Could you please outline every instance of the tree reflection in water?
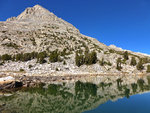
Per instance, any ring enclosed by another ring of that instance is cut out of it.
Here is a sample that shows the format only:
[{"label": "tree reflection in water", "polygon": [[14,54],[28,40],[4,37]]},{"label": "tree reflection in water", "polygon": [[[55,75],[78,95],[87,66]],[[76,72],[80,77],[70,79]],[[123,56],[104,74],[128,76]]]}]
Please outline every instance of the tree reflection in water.
[{"label": "tree reflection in water", "polygon": [[134,94],[141,93],[145,91],[149,91],[150,89],[150,78],[147,78],[147,82],[142,79],[138,79],[136,83],[127,84],[123,84],[121,79],[117,79],[115,83],[110,81],[106,83],[105,82],[101,82],[98,84],[93,84],[95,83],[77,81],[76,83],[55,84],[49,84],[47,88],[43,88],[43,85],[38,86],[40,87],[35,88],[31,88],[23,89],[20,91],[13,93],[13,95],[9,96],[0,96],[0,112],[7,113],[50,113],[78,113],[93,109],[102,104],[103,104],[109,100],[116,100],[120,98],[125,97],[129,98],[129,96]]}]

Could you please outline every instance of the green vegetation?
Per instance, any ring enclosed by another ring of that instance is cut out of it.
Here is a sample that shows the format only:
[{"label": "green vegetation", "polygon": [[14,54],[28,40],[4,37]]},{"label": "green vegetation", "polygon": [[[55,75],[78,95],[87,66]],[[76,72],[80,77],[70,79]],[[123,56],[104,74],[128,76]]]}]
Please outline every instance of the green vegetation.
[{"label": "green vegetation", "polygon": [[90,52],[85,52],[85,55],[79,54],[77,51],[76,54],[75,61],[77,66],[79,67],[80,66],[84,64],[89,65],[95,64],[97,61],[97,53],[94,51]]},{"label": "green vegetation", "polygon": [[22,54],[24,53],[19,53],[13,56],[12,59],[12,60],[19,61],[28,61],[32,59],[37,58],[38,53],[37,52],[34,52],[30,53],[26,53]]},{"label": "green vegetation", "polygon": [[[64,48],[62,52],[61,50],[61,52],[57,50],[50,52],[49,59],[49,61],[53,63],[54,62],[61,62],[64,61],[60,58],[63,57],[65,58],[63,59],[67,59],[67,57],[65,56],[72,54],[71,51],[68,51],[68,53],[66,47],[65,50]],[[66,61],[65,63],[65,60],[63,64],[65,65]]]},{"label": "green vegetation", "polygon": [[32,41],[33,46],[36,46],[37,45],[35,41],[35,38],[33,37],[29,39]]},{"label": "green vegetation", "polygon": [[104,90],[105,84],[104,82],[101,82],[99,86],[103,88],[101,89]]},{"label": "green vegetation", "polygon": [[121,86],[122,81],[121,78],[119,78],[115,81],[117,81],[117,86]]},{"label": "green vegetation", "polygon": [[39,59],[38,60],[38,62],[42,63],[42,59],[43,61],[42,57],[46,58],[45,57],[47,56],[46,52],[42,52],[38,53],[37,52],[34,52],[30,53],[19,53],[15,55],[11,55],[5,54],[1,56],[1,60],[6,61],[10,60],[15,61],[23,61],[23,62],[31,60],[35,58]]},{"label": "green vegetation", "polygon": [[20,47],[16,44],[14,43],[6,43],[1,45],[5,46],[10,47],[17,49]]},{"label": "green vegetation", "polygon": [[138,79],[137,83],[141,90],[143,91],[144,89],[144,83],[145,83],[143,79]]},{"label": "green vegetation", "polygon": [[125,88],[124,93],[124,94],[128,99],[130,94],[130,89]]},{"label": "green vegetation", "polygon": [[111,53],[115,53],[115,50],[111,49],[108,51]]},{"label": "green vegetation", "polygon": [[59,71],[59,69],[57,68],[54,70]]},{"label": "green vegetation", "polygon": [[[1,56],[0,54],[0,61],[3,61],[4,62],[9,60],[14,61],[21,61],[23,62],[31,60],[37,58],[37,63],[38,63],[42,64],[48,62],[44,59],[47,57],[49,57],[49,61],[52,62],[59,62],[57,61],[61,62],[62,61],[61,57],[64,57],[64,59],[67,59],[66,55],[70,55],[71,53],[69,50],[68,53],[66,49],[65,49],[61,52],[60,52],[57,50],[50,52],[43,51],[38,53],[39,52],[24,53],[20,53],[13,55],[11,55],[5,54]],[[64,66],[65,64],[67,62],[64,62]]]},{"label": "green vegetation", "polygon": [[[122,91],[117,91],[115,85],[115,84],[111,87],[102,92],[101,88],[99,86],[97,90],[97,85],[90,83],[85,83],[79,81],[75,84],[75,88],[74,90],[74,86],[68,88],[68,85],[60,84],[53,84],[47,85],[47,89],[42,87],[46,85],[41,85],[37,87],[33,88],[24,88],[18,92],[16,93],[19,95],[11,96],[1,96],[0,101],[1,99],[1,103],[10,103],[9,105],[5,104],[6,108],[12,107],[10,109],[5,109],[9,112],[9,111],[15,113],[15,112],[19,113],[24,110],[29,113],[31,112],[34,113],[43,112],[43,108],[46,113],[50,111],[56,113],[60,112],[64,113],[81,112],[85,111],[85,110],[93,108],[94,104],[96,105],[101,102],[103,104],[104,101],[108,101],[111,99],[115,100],[121,98],[125,96],[129,99],[129,96],[134,94],[143,93],[137,89],[136,93],[133,93],[130,85],[122,86]],[[35,106],[33,106],[33,101],[34,103],[35,97],[38,101],[34,105],[35,105],[40,109],[35,109]],[[13,110],[11,109],[16,107],[16,102],[19,106],[20,107],[17,106],[17,109]],[[26,98],[26,100],[22,101],[26,95],[31,98]],[[105,84],[109,84],[104,82],[105,83],[102,83],[105,89]],[[145,89],[145,91],[150,91],[146,89]],[[137,86],[136,84],[133,86]],[[80,107],[80,109],[76,108]],[[54,100],[56,101],[51,101]],[[42,101],[42,106],[41,104]],[[92,103],[92,108],[91,106]]]},{"label": "green vegetation", "polygon": [[21,72],[25,71],[25,70],[21,68],[20,71]]},{"label": "green vegetation", "polygon": [[49,60],[51,62],[56,62],[60,61],[60,55],[59,57],[60,53],[57,51],[59,50],[57,50],[53,51],[50,55]]},{"label": "green vegetation", "polygon": [[46,63],[45,57],[46,58],[47,57],[47,53],[45,51],[43,52],[38,53],[37,58],[37,62],[41,64]]},{"label": "green vegetation", "polygon": [[[97,86],[94,84],[87,82],[88,83],[83,83],[79,81],[78,80],[75,84],[75,90],[76,96],[79,98],[83,98],[81,96],[82,92],[85,96],[85,97],[89,97],[91,95],[92,96],[96,96],[97,94]],[[85,94],[85,92],[86,92],[86,93]]]},{"label": "green vegetation", "polygon": [[135,57],[132,57],[130,65],[133,66],[135,66],[137,63]]},{"label": "green vegetation", "polygon": [[144,58],[139,59],[141,60],[143,64],[150,63],[150,59],[146,57]]},{"label": "green vegetation", "polygon": [[115,81],[117,81],[117,87],[119,91],[122,91],[122,80],[123,79],[119,78]]},{"label": "green vegetation", "polygon": [[117,61],[117,65],[116,69],[120,71],[121,71],[122,68],[121,63],[122,63],[121,58],[118,58]]},{"label": "green vegetation", "polygon": [[29,64],[29,68],[32,68],[34,66],[30,65]]},{"label": "green vegetation", "polygon": [[[64,48],[63,51],[59,52],[60,56],[66,56],[72,54],[71,50],[68,49],[70,48],[66,49],[68,48]],[[57,49],[56,51],[58,51]],[[67,50],[68,50],[68,51],[67,52]]]},{"label": "green vegetation", "polygon": [[131,85],[133,93],[135,93],[137,89],[137,84],[136,83],[132,83]]},{"label": "green vegetation", "polygon": [[124,60],[128,60],[129,59],[128,54],[128,52],[126,50],[123,54]]},{"label": "green vegetation", "polygon": [[97,53],[94,51],[90,52],[92,53],[85,53],[85,57],[84,58],[85,64],[89,65],[94,64],[97,62]]},{"label": "green vegetation", "polygon": [[148,85],[150,86],[150,76],[147,76]]},{"label": "green vegetation", "polygon": [[150,65],[148,65],[147,68],[147,73],[150,73]]},{"label": "green vegetation", "polygon": [[66,65],[66,61],[64,59],[63,64],[64,65]]},{"label": "green vegetation", "polygon": [[84,64],[84,56],[82,55],[78,55],[78,53],[76,53],[75,62],[78,67],[79,67]]},{"label": "green vegetation", "polygon": [[143,60],[141,58],[140,60],[137,65],[138,66],[136,66],[138,70],[142,71],[144,68],[143,64]]},{"label": "green vegetation", "polygon": [[50,94],[55,96],[60,94],[60,89],[62,86],[61,85],[51,84],[48,86],[48,90]]},{"label": "green vegetation", "polygon": [[23,62],[31,60],[35,58],[37,58],[37,62],[40,63],[45,63],[46,62],[44,58],[46,58],[48,56],[46,52],[44,51],[45,52],[36,53],[38,52],[26,53],[19,53],[15,55],[11,55],[5,54],[1,56],[0,55],[0,60],[4,61],[2,62],[10,60],[15,61],[23,61]]},{"label": "green vegetation", "polygon": [[102,60],[99,61],[99,64],[102,66],[104,66],[105,62],[103,57]]},{"label": "green vegetation", "polygon": [[100,82],[99,87],[103,88],[102,89],[103,91],[105,86],[106,88],[108,86],[109,87],[113,84],[110,82],[108,83]]},{"label": "green vegetation", "polygon": [[5,54],[1,56],[1,60],[4,62],[5,61],[11,60],[12,58],[12,56],[7,54]]},{"label": "green vegetation", "polygon": [[99,62],[100,65],[103,66],[105,65],[112,66],[112,65],[109,60],[108,62],[103,60],[105,59],[103,57]]}]

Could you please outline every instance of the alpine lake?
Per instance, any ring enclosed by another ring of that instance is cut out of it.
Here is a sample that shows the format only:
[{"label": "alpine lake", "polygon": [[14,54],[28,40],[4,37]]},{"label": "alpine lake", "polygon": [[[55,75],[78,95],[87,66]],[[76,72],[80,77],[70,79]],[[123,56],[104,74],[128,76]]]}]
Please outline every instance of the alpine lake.
[{"label": "alpine lake", "polygon": [[72,81],[59,82],[59,81],[47,84],[42,84],[37,87],[24,88],[11,92],[8,91],[0,93],[0,113],[150,113],[150,76],[144,76],[146,77],[142,77],[131,80],[131,78],[130,77],[123,80],[121,79],[123,78],[115,77],[104,77],[95,77]]}]

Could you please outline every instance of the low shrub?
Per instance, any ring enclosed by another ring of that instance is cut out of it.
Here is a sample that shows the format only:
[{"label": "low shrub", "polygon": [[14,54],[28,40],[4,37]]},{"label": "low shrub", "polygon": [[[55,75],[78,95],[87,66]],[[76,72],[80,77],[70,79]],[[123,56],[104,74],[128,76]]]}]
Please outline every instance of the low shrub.
[{"label": "low shrub", "polygon": [[25,71],[25,70],[21,68],[20,71],[21,72]]}]

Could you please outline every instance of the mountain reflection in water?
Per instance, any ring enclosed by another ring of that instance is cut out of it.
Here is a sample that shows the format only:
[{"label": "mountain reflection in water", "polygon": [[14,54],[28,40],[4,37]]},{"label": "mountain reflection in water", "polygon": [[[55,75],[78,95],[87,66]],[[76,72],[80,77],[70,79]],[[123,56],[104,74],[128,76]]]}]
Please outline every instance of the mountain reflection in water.
[{"label": "mountain reflection in water", "polygon": [[7,96],[0,96],[0,112],[5,113],[79,113],[91,110],[97,108],[97,107],[102,105],[110,100],[113,102],[119,99],[124,97],[128,98],[132,95],[133,95],[146,92],[150,90],[150,77],[145,78],[147,79],[139,79],[135,82],[130,84],[123,84],[123,82],[121,79],[117,79],[115,82],[109,81],[105,82],[101,82],[97,84],[92,83],[88,82],[82,82],[78,81],[74,83],[69,83],[51,84],[44,86],[42,85],[38,87],[34,88],[28,88],[15,92],[11,95]]}]

